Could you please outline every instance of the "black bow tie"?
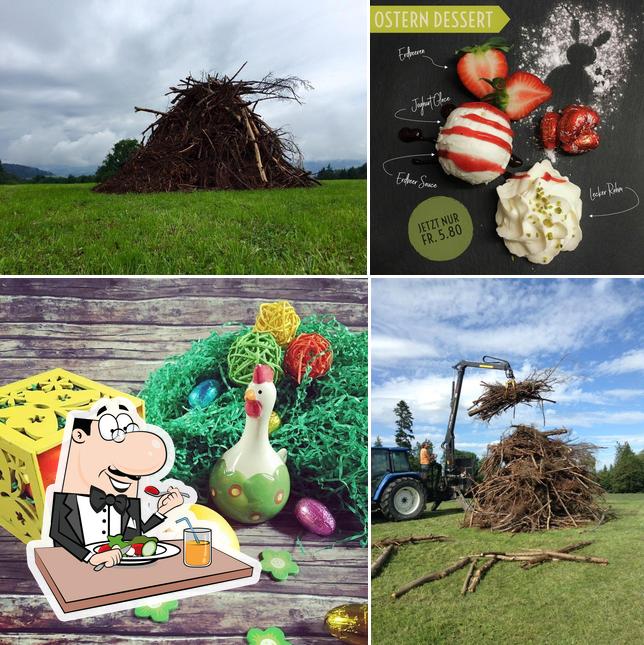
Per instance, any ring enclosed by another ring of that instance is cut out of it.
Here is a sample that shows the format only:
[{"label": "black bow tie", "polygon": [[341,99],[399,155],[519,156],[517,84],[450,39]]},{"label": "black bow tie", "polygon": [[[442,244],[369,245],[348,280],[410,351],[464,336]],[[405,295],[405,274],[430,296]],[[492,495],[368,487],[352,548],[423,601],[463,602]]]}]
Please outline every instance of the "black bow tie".
[{"label": "black bow tie", "polygon": [[123,514],[129,504],[128,496],[120,494],[118,495],[107,494],[102,490],[94,486],[91,486],[90,491],[90,505],[95,512],[99,512],[107,506],[112,506],[119,514]]}]

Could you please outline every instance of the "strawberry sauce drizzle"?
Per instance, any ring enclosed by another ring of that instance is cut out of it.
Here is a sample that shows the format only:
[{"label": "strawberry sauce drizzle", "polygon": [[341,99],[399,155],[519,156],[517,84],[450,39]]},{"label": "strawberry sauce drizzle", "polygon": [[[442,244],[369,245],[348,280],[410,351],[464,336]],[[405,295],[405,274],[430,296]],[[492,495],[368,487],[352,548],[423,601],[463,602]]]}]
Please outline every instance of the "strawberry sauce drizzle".
[{"label": "strawberry sauce drizzle", "polygon": [[473,113],[470,113],[463,115],[463,118],[477,122],[494,128],[512,137],[513,137],[513,131],[509,128],[504,126],[496,121],[484,118],[477,114]]},{"label": "strawberry sauce drizzle", "polygon": [[450,159],[458,168],[465,172],[480,172],[489,171],[501,174],[505,172],[505,168],[488,160],[446,150],[438,150],[439,157]]},{"label": "strawberry sauce drizzle", "polygon": [[488,103],[482,102],[468,102],[460,105],[459,108],[477,108],[486,110],[497,115],[501,117],[510,125],[510,120],[506,113],[492,105]]},{"label": "strawberry sauce drizzle", "polygon": [[[548,171],[540,178],[546,181],[553,181],[559,183],[566,183],[569,181],[564,178],[559,178],[552,176]],[[521,179],[530,176],[529,173],[515,173],[508,179]]]},{"label": "strawberry sauce drizzle", "polygon": [[452,134],[456,135],[460,135],[480,140],[494,144],[502,148],[511,154],[512,150],[512,146],[504,140],[494,135],[488,133],[475,130],[462,126],[454,126],[454,127],[441,130],[441,134],[446,135]]}]

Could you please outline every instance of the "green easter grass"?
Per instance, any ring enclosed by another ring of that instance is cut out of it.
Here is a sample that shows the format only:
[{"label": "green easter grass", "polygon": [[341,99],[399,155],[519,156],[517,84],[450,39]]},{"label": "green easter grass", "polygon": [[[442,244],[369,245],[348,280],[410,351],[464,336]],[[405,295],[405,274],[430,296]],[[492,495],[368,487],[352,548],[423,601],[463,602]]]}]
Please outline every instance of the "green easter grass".
[{"label": "green easter grass", "polygon": [[[451,537],[450,542],[427,542],[399,548],[379,576],[372,581],[372,638],[374,643],[455,643],[543,645],[582,645],[644,642],[642,587],[644,560],[642,556],[642,529],[644,525],[644,494],[607,495],[607,501],[616,514],[615,518],[600,526],[516,534],[494,533],[476,528],[461,528],[463,513],[455,502],[443,503],[435,513],[427,509],[418,520],[395,523],[385,522],[379,514],[373,514],[372,541],[412,535],[441,534]],[[555,549],[580,541],[592,541],[591,545],[575,553],[607,558],[608,566],[571,562],[550,562],[525,571],[516,562],[498,562],[481,581],[474,593],[460,594],[467,569],[414,589],[396,601],[390,594],[402,585],[427,573],[442,570],[465,555],[487,551],[517,551],[533,548]],[[373,547],[373,560],[381,550]]]},{"label": "green easter grass", "polygon": [[[366,543],[368,508],[366,488],[368,468],[368,434],[367,333],[353,333],[336,320],[312,316],[302,320],[298,333],[318,333],[330,340],[334,353],[333,365],[327,375],[315,381],[306,376],[299,386],[293,379],[284,376],[277,384],[278,397],[275,408],[282,420],[282,426],[270,438],[275,449],[286,448],[291,479],[291,496],[297,498],[311,496],[325,503],[334,511],[349,511],[363,528],[356,531],[356,538]],[[176,453],[175,467],[170,475],[195,486],[203,498],[208,496],[208,474],[218,458],[239,439],[245,423],[244,387],[236,386],[227,377],[227,354],[233,340],[250,330],[242,327],[238,332],[220,335],[214,333],[206,339],[194,342],[189,352],[171,359],[149,377],[140,396],[146,401],[146,420],[162,427],[173,437]],[[204,378],[215,378],[225,385],[222,394],[206,409],[189,409],[187,399],[192,388]]]},{"label": "green easter grass", "polygon": [[91,192],[92,184],[48,185],[0,185],[0,218],[3,246],[0,256],[0,274],[331,274],[366,274],[366,180],[336,180],[324,182],[321,187],[246,191],[201,191],[189,193],[172,193],[109,195]]}]

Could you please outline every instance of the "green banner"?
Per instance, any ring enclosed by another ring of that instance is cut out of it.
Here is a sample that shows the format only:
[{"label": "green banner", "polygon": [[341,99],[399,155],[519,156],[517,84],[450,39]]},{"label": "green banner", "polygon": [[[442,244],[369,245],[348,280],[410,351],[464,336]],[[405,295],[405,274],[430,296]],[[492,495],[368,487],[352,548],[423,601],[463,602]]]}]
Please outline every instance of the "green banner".
[{"label": "green banner", "polygon": [[472,6],[468,5],[448,6],[411,6],[371,6],[371,33],[498,33],[503,29],[510,19],[500,6]]}]

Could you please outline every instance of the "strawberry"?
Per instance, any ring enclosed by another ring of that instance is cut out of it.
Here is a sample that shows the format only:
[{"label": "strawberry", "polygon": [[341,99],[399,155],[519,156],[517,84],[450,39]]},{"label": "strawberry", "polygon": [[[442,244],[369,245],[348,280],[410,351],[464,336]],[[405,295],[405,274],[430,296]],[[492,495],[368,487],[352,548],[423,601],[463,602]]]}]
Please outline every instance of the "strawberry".
[{"label": "strawberry", "polygon": [[512,46],[500,37],[494,37],[482,44],[464,48],[458,51],[464,53],[457,65],[457,73],[464,86],[477,98],[481,98],[489,93],[489,86],[484,79],[491,78],[506,78],[508,71],[508,66],[505,54]]},{"label": "strawberry", "polygon": [[527,72],[517,71],[506,79],[502,78],[485,79],[493,87],[493,92],[487,94],[483,99],[504,110],[511,120],[518,120],[526,116],[537,107],[552,97],[552,89],[537,77]]},{"label": "strawberry", "polygon": [[553,150],[557,147],[558,135],[557,131],[560,118],[558,113],[551,111],[545,113],[541,121],[540,128],[541,139],[545,150]]}]

